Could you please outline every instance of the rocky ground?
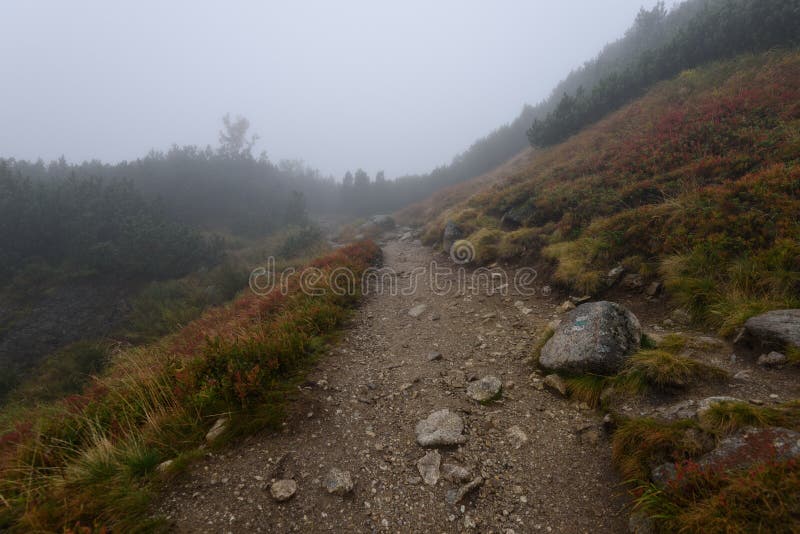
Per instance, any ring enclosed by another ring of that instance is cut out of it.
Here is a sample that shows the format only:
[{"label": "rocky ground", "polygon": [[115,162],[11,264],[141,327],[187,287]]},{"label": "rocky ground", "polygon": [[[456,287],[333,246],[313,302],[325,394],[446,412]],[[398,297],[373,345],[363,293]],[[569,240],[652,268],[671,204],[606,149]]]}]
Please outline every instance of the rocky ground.
[{"label": "rocky ground", "polygon": [[[153,514],[168,517],[177,532],[497,532],[626,532],[628,517],[625,490],[611,465],[608,438],[602,428],[602,415],[543,389],[542,376],[532,367],[531,350],[539,334],[554,317],[565,296],[556,293],[526,297],[497,294],[434,293],[425,282],[411,295],[369,295],[339,344],[313,370],[281,433],[254,437],[222,453],[209,453],[165,491]],[[796,377],[754,365],[754,356],[715,339],[697,351],[697,356],[726,369],[737,378],[672,397],[632,402],[623,409],[633,415],[647,414],[672,403],[724,394],[767,403],[799,397]],[[428,268],[432,259],[444,264],[447,260],[407,238],[385,242],[385,265],[397,272],[400,290],[414,277],[414,268]],[[637,313],[645,329],[657,334],[680,328],[669,321],[667,330],[662,325],[668,311],[662,303],[624,293],[617,300]]]}]

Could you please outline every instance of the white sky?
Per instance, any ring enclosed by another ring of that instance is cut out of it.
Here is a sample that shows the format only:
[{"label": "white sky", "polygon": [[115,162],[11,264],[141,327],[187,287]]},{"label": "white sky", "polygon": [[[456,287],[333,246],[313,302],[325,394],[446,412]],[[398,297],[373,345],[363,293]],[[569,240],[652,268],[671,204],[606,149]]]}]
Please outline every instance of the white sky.
[{"label": "white sky", "polygon": [[656,0],[562,0],[549,2],[529,0],[278,1],[138,0],[1,0],[0,5],[0,157],[53,159],[63,154],[72,162],[95,158],[112,162],[140,157],[152,148],[165,149],[172,144],[216,144],[222,114],[245,115],[261,138],[255,151],[265,150],[273,161],[294,157],[339,178],[347,169],[386,170],[387,177],[426,171],[449,160],[491,130],[515,117],[525,102],[535,103],[547,96],[560,79],[624,33],[641,6],[651,7]]}]

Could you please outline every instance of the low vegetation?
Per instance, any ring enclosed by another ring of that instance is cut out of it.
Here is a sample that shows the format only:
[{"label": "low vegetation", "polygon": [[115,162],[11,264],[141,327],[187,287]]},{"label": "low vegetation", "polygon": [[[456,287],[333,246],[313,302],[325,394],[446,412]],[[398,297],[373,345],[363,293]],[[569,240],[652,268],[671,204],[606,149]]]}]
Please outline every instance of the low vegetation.
[{"label": "low vegetation", "polygon": [[[311,296],[300,290],[296,277],[290,284],[287,294],[275,290],[263,298],[247,292],[229,305],[213,308],[175,334],[149,345],[116,353],[106,371],[81,393],[37,408],[17,409],[0,417],[0,529],[22,532],[112,528],[121,531],[154,527],[144,516],[150,492],[166,474],[157,468],[162,462],[173,459],[169,471],[184,465],[194,454],[213,422],[223,414],[229,419],[225,431],[215,446],[233,437],[279,424],[282,406],[310,361],[319,354],[358,299],[358,294],[338,295],[328,287],[326,276],[318,283],[323,296]],[[351,269],[357,276],[380,258],[380,249],[371,242],[360,242],[313,261],[310,265],[328,273],[339,266]]]},{"label": "low vegetation", "polygon": [[641,511],[656,519],[658,532],[747,534],[756,532],[791,533],[797,532],[800,504],[800,466],[795,460],[758,464],[748,469],[732,472],[701,470],[690,464],[680,469],[678,473],[682,484],[671,484],[662,489],[651,485],[646,487],[637,501]]},{"label": "low vegetation", "polygon": [[[564,377],[570,397],[580,402],[585,402],[592,407],[597,407],[612,399],[632,395],[642,395],[653,392],[660,393],[674,391],[697,384],[724,379],[729,375],[723,370],[681,353],[690,342],[687,338],[677,335],[669,335],[655,346],[645,338],[642,343],[643,347],[629,358],[621,371],[615,375],[605,376],[592,374]],[[537,354],[541,349],[537,342]],[[543,337],[542,347],[547,339]]]},{"label": "low vegetation", "polygon": [[643,12],[641,25],[648,25],[653,33],[664,35],[667,40],[663,45],[650,49],[645,49],[624,70],[614,71],[589,88],[580,87],[574,94],[564,94],[555,109],[542,119],[535,119],[527,134],[532,146],[549,146],[563,141],[611,111],[639,96],[655,82],[673,77],[682,71],[716,60],[733,57],[739,54],[765,51],[777,46],[793,46],[800,43],[796,29],[800,24],[800,11],[792,0],[707,0],[690,3],[683,8],[696,10],[693,16],[683,24],[671,21],[678,18],[676,13],[669,17],[662,3],[649,12]]},{"label": "low vegetation", "polygon": [[455,221],[470,238],[490,235],[495,245],[482,248],[481,262],[503,259],[503,250],[524,250],[527,258],[544,257],[553,263],[556,282],[574,291],[596,295],[606,289],[605,274],[619,264],[649,280],[663,279],[670,296],[698,321],[730,334],[750,316],[769,309],[800,306],[800,224],[795,216],[800,210],[800,138],[796,136],[800,123],[800,52],[777,50],[758,55],[748,55],[682,72],[676,79],[658,84],[645,96],[557,146],[539,151],[530,163],[461,203],[437,205],[438,216],[425,228],[424,241],[431,244],[440,239],[446,221]]}]

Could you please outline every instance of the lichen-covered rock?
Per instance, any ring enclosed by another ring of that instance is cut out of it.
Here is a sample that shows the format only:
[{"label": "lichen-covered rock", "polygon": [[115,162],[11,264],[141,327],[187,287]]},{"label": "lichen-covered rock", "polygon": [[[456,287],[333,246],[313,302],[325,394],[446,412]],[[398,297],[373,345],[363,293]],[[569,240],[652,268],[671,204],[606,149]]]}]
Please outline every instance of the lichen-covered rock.
[{"label": "lichen-covered rock", "polygon": [[582,304],[567,314],[551,338],[542,349],[539,362],[542,367],[550,370],[581,374],[588,372],[602,374],[614,374],[620,370],[629,356],[640,347],[642,331],[639,321],[634,314],[619,304],[605,301]]},{"label": "lichen-covered rock", "polygon": [[448,409],[443,409],[432,413],[426,419],[419,422],[416,426],[416,438],[419,445],[425,447],[430,447],[449,446],[462,444],[466,442],[467,437],[463,435],[464,425],[462,418]]},{"label": "lichen-covered rock", "polygon": [[759,341],[763,345],[780,347],[791,346],[800,347],[800,309],[783,309],[770,311],[748,319],[745,323],[745,331],[748,336]]},{"label": "lichen-covered rock", "polygon": [[285,502],[294,496],[297,490],[297,485],[295,481],[290,479],[286,479],[282,480],[279,480],[270,485],[270,493],[273,499],[277,502]]},{"label": "lichen-covered rock", "polygon": [[344,471],[337,468],[330,469],[325,478],[323,484],[328,493],[338,495],[345,495],[352,492],[354,485],[351,475],[348,471]]},{"label": "lichen-covered rock", "polygon": [[763,354],[758,358],[757,363],[762,366],[767,367],[773,367],[785,365],[789,361],[786,355],[782,353],[776,351],[772,351],[767,354]]},{"label": "lichen-covered rock", "polygon": [[440,476],[440,471],[441,455],[435,451],[429,451],[428,453],[417,461],[417,468],[424,482],[428,485],[436,485]]},{"label": "lichen-covered rock", "polygon": [[501,397],[502,383],[497,377],[491,376],[487,376],[472,382],[467,385],[467,395],[472,399],[480,403],[488,403]]}]

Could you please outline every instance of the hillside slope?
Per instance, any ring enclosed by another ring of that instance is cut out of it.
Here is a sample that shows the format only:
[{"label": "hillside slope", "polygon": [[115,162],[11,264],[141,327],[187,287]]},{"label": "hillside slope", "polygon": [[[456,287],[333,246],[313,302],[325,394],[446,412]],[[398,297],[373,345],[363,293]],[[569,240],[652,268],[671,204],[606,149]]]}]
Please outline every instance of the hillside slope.
[{"label": "hillside slope", "polygon": [[531,262],[543,257],[554,263],[556,281],[576,291],[597,294],[603,291],[606,271],[619,264],[649,280],[663,277],[672,296],[698,319],[730,332],[749,316],[769,308],[797,306],[800,293],[800,167],[800,52],[777,51],[755,56],[750,55],[685,72],[673,80],[658,85],[645,96],[557,146],[538,152],[529,164],[460,202],[447,202],[458,195],[442,195],[439,204],[421,211],[411,207],[406,213],[438,213],[425,222],[425,242],[437,243],[448,220],[456,224],[475,248],[478,263],[500,260]]}]

